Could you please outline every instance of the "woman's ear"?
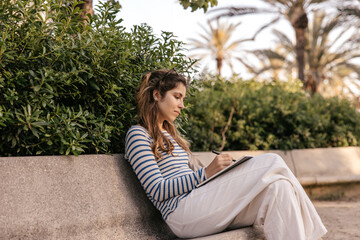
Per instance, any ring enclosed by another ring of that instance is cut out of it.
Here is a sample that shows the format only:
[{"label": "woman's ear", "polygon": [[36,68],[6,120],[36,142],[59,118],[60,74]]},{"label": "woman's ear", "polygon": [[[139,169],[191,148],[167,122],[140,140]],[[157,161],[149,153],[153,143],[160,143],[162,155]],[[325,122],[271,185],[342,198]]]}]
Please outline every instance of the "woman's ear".
[{"label": "woman's ear", "polygon": [[153,97],[155,101],[160,101],[161,99],[161,95],[159,91],[160,90],[154,90],[153,93]]}]

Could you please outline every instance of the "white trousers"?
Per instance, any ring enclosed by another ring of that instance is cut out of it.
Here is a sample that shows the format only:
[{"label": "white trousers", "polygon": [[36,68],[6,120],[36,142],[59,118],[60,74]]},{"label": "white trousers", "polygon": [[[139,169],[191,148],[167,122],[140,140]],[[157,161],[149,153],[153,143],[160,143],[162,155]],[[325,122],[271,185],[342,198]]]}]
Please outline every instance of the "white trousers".
[{"label": "white trousers", "polygon": [[262,228],[267,240],[316,240],[323,236],[327,231],[308,196],[296,178],[280,156],[273,154],[263,154],[249,160],[201,187],[193,190],[188,196],[180,201],[175,211],[168,216],[166,223],[179,238],[190,238],[213,234],[231,228],[238,228],[253,225],[258,228]]}]

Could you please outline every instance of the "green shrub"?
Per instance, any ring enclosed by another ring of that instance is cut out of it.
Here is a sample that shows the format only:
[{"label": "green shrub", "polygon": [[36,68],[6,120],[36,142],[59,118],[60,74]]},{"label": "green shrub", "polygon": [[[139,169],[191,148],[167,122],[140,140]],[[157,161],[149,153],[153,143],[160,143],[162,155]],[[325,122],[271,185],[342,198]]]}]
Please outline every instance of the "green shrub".
[{"label": "green shrub", "polygon": [[176,40],[171,33],[164,31],[160,37],[155,36],[148,25],[135,26],[129,33],[121,24],[122,20],[116,18],[118,10],[109,3],[101,4],[97,13],[86,22],[80,16],[76,0],[71,4],[67,1],[52,1],[38,0],[32,1],[18,0],[14,3],[9,0],[1,0],[0,5],[0,150],[0,156],[25,155],[40,155],[94,153],[114,153],[123,152],[125,134],[130,125],[134,124],[135,108],[133,100],[134,91],[142,74],[155,69],[175,67],[185,73],[191,73],[193,63],[182,54],[182,43]]},{"label": "green shrub", "polygon": [[280,149],[286,150],[293,149],[324,147],[360,146],[360,115],[348,101],[335,98],[325,99],[318,95],[311,98],[304,93],[299,83],[295,82],[282,83],[278,82],[270,83],[261,83],[254,81],[244,81],[235,78],[229,81],[213,78],[202,80],[196,93],[188,99],[191,106],[188,110],[189,119],[184,128],[191,142],[193,151],[207,151],[221,148],[224,130],[230,116],[232,107],[234,112],[225,135],[226,139],[224,150],[257,150]]}]

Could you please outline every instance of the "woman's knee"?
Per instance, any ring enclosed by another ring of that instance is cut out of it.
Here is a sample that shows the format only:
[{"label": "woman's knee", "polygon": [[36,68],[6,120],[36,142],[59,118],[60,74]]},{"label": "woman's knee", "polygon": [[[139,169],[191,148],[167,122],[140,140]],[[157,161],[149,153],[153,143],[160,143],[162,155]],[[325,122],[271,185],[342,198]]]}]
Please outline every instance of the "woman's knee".
[{"label": "woman's knee", "polygon": [[274,166],[277,165],[286,165],[286,164],[282,157],[279,155],[275,153],[267,153],[254,157],[254,160],[258,160],[262,159],[264,162],[264,160],[268,162],[269,163]]},{"label": "woman's knee", "polygon": [[292,198],[294,196],[295,190],[292,184],[289,180],[285,179],[280,179],[276,181],[275,181],[268,186],[272,191],[270,191],[274,193],[275,197],[279,197],[282,199],[284,199],[290,197]]},{"label": "woman's knee", "polygon": [[271,156],[272,160],[278,162],[284,163],[284,162],[283,158],[279,155],[275,153],[267,153],[267,155]]}]

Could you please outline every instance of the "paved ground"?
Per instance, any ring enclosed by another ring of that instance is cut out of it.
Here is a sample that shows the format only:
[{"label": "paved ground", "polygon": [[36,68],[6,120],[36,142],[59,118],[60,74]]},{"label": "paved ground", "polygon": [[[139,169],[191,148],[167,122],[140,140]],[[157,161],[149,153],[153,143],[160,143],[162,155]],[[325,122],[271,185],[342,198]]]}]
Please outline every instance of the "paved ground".
[{"label": "paved ground", "polygon": [[315,201],[313,202],[326,227],[328,232],[323,238],[323,240],[360,240],[360,201],[358,200],[356,201]]}]

